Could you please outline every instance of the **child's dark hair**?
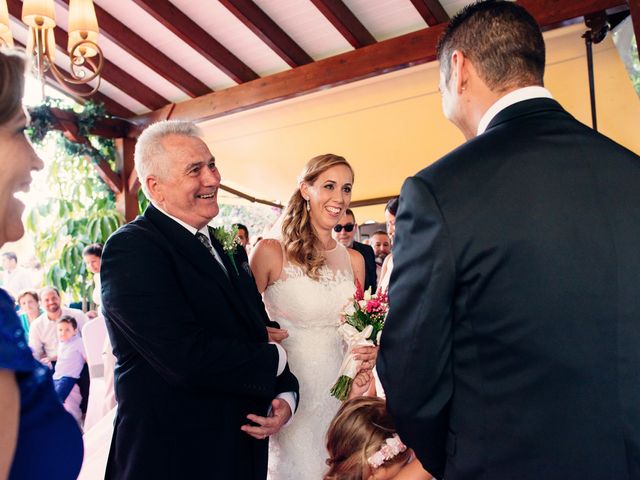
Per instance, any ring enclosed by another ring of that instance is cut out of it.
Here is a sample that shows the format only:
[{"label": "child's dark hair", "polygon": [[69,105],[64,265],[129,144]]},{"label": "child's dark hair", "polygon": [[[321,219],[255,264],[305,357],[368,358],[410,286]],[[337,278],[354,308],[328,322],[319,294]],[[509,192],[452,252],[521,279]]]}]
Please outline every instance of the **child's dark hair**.
[{"label": "child's dark hair", "polygon": [[[371,475],[371,468],[368,463],[368,458],[377,452],[384,445],[386,440],[394,435],[396,431],[393,421],[387,412],[385,401],[377,397],[357,397],[344,403],[331,423],[327,435],[327,448],[329,455],[327,463],[330,467],[323,480],[360,480]],[[398,463],[405,463],[411,454],[409,449],[384,462],[383,466],[388,466]]]},{"label": "child's dark hair", "polygon": [[65,323],[70,324],[73,328],[75,331],[77,328],[77,322],[75,318],[69,315],[64,315],[59,319],[57,323]]}]

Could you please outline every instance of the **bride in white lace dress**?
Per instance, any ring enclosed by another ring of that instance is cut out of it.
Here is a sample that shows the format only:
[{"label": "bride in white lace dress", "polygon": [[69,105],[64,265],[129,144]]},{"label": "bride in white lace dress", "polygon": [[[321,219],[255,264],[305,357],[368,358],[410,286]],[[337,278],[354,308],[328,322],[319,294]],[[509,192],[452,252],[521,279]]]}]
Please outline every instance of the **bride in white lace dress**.
[{"label": "bride in white lace dress", "polygon": [[[278,341],[286,349],[290,368],[300,382],[299,406],[290,423],[270,439],[269,458],[269,480],[320,480],[327,469],[326,461],[325,438],[328,427],[341,403],[328,393],[336,379],[345,351],[343,342],[337,331],[341,313],[350,296],[355,292],[355,278],[362,284],[364,280],[364,260],[358,252],[344,247],[331,238],[331,232],[350,203],[354,172],[344,158],[328,154],[313,158],[308,162],[300,178],[299,187],[292,196],[284,214],[280,239],[266,239],[259,242],[252,254],[251,265],[259,291],[264,292],[264,301],[271,320],[279,323],[282,329],[269,329],[271,339]],[[361,359],[363,368],[372,368],[376,351],[369,346],[354,350]]]}]

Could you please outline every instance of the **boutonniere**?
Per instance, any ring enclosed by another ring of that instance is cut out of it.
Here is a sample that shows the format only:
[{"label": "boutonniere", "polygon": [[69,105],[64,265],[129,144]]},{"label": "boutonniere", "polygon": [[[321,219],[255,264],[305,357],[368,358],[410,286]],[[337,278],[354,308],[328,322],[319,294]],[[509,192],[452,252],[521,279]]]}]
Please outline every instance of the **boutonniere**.
[{"label": "boutonniere", "polygon": [[228,256],[238,276],[239,273],[235,261],[234,255],[237,247],[239,244],[237,240],[237,234],[238,230],[237,227],[233,226],[230,231],[225,229],[223,226],[213,228],[213,233],[214,237],[221,245],[225,254]]}]

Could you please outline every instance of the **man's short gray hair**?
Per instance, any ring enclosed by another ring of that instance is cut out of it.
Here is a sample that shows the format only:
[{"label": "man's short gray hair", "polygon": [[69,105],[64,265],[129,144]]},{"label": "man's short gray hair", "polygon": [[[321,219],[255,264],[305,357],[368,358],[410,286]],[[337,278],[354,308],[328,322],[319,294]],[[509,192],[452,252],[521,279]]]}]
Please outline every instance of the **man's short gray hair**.
[{"label": "man's short gray hair", "polygon": [[166,151],[162,144],[162,140],[166,137],[172,135],[201,138],[203,137],[202,131],[193,122],[178,120],[168,120],[155,123],[144,130],[138,139],[135,149],[134,159],[136,171],[142,188],[147,198],[151,198],[147,189],[146,180],[149,176],[153,175],[162,178],[166,176],[168,169],[168,163],[166,157]]}]

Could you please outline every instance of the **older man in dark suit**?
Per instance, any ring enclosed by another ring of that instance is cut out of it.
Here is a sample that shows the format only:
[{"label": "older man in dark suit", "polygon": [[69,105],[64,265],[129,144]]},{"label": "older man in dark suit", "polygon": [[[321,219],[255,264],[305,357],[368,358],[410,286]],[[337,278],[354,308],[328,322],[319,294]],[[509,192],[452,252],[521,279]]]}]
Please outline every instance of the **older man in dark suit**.
[{"label": "older man in dark suit", "polygon": [[466,135],[466,143],[404,183],[397,218],[389,314],[382,337],[378,368],[401,438],[415,450],[424,467],[438,478],[498,480],[640,479],[640,247],[640,157],[575,120],[542,88],[545,57],[543,37],[533,18],[514,2],[490,1],[471,5],[452,20],[438,47],[444,114]]},{"label": "older man in dark suit", "polygon": [[278,431],[290,419],[296,403],[297,381],[286,366],[286,354],[280,345],[269,342],[265,324],[268,320],[254,282],[246,266],[244,248],[224,249],[207,224],[218,213],[217,194],[221,178],[214,159],[193,123],[172,121],[152,125],[139,138],[135,156],[137,173],[151,204],[142,216],[117,231],[105,245],[101,269],[103,309],[117,361],[115,380],[118,409],[106,476],[110,479],[152,479],[213,478],[260,480],[266,479],[268,436]]}]

